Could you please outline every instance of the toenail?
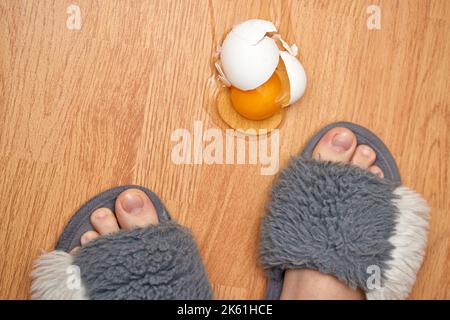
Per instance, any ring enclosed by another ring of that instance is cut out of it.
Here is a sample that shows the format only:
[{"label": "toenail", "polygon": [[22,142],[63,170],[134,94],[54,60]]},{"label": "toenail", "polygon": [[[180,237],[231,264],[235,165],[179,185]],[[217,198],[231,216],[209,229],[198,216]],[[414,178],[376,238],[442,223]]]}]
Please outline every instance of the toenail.
[{"label": "toenail", "polygon": [[136,213],[140,211],[143,207],[144,206],[144,202],[142,198],[138,195],[133,193],[128,193],[124,195],[122,200],[121,201],[122,208],[128,213]]},{"label": "toenail", "polygon": [[361,147],[360,150],[362,155],[367,158],[371,158],[372,154],[371,150],[368,148],[364,146],[365,147]]},{"label": "toenail", "polygon": [[97,218],[102,219],[106,217],[107,215],[107,211],[105,210],[97,210],[94,215],[96,219]]},{"label": "toenail", "polygon": [[342,150],[340,151],[345,151],[351,148],[353,142],[351,137],[349,133],[345,132],[343,132],[336,134],[332,139],[332,145],[338,149]]}]

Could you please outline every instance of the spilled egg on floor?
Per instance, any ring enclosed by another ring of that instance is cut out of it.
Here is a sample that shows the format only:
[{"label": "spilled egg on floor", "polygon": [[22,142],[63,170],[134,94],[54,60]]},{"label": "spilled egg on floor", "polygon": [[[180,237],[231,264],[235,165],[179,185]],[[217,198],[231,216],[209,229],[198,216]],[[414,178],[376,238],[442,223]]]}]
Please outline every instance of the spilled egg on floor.
[{"label": "spilled egg on floor", "polygon": [[303,67],[297,58],[298,49],[296,45],[290,45],[277,33],[277,29],[272,22],[258,19],[251,19],[237,25],[227,34],[221,46],[218,60],[215,64],[219,80],[224,84],[224,88],[219,93],[217,99],[218,112],[222,119],[231,127],[238,130],[255,129],[258,133],[262,128],[270,132],[281,123],[284,108],[297,102],[304,94],[306,87],[306,75]]}]

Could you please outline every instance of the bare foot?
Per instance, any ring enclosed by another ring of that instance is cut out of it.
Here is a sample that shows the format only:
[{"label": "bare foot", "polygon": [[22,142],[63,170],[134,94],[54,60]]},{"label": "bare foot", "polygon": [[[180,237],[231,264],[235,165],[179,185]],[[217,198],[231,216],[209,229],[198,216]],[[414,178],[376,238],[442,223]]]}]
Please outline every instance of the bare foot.
[{"label": "bare foot", "polygon": [[[285,271],[283,287],[281,295],[281,299],[335,299],[356,300],[365,299],[365,294],[360,290],[355,290],[347,286],[343,283],[333,276],[321,273],[318,271],[307,269],[291,269]],[[348,163],[358,166],[382,177],[384,176],[382,170],[377,166],[373,165],[376,159],[376,155],[373,149],[366,145],[357,145],[357,141],[355,136],[349,129],[337,127],[330,130],[322,137],[313,151],[313,158],[328,161]]]},{"label": "bare foot", "polygon": [[[90,217],[91,222],[95,230],[88,231],[82,235],[80,240],[82,245],[83,245],[101,236],[114,233],[122,229],[131,229],[139,227],[146,227],[159,222],[156,210],[148,196],[142,191],[138,189],[128,189],[120,194],[115,203],[115,215],[109,208],[100,208],[94,211]],[[79,248],[78,246],[71,251],[71,254],[75,254]]]}]

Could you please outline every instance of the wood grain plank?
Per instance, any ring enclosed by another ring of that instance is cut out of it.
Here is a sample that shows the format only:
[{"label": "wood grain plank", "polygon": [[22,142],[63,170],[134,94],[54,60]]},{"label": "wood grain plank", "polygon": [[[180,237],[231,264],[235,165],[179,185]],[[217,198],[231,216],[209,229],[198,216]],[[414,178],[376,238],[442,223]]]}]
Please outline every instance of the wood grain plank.
[{"label": "wood grain plank", "polygon": [[[38,1],[0,1],[0,208],[0,241],[8,245],[0,247],[0,298],[28,298],[30,265],[41,249],[51,250],[65,224],[76,208],[98,192],[118,184],[135,183],[150,187],[160,195],[175,218],[193,230],[217,298],[259,299],[263,296],[266,280],[257,260],[259,226],[274,176],[261,176],[260,165],[192,164],[178,165],[171,162],[173,143],[171,136],[175,129],[185,128],[192,132],[194,121],[202,121],[203,128],[226,128],[215,110],[214,55],[227,31],[236,23],[249,18],[262,18],[274,21],[286,39],[299,45],[299,57],[306,70],[309,82],[305,96],[287,111],[280,129],[280,166],[285,165],[291,156],[298,152],[316,130],[332,121],[349,120],[368,127],[383,139],[396,158],[405,184],[424,194],[432,209],[428,253],[410,298],[450,298],[450,279],[448,272],[450,261],[450,198],[448,194],[450,171],[447,161],[450,157],[450,3],[446,0],[266,1],[118,1],[77,1],[82,15],[82,30],[67,30],[66,25],[68,3],[54,0]],[[367,6],[376,3],[382,10],[381,30],[367,30]]]}]

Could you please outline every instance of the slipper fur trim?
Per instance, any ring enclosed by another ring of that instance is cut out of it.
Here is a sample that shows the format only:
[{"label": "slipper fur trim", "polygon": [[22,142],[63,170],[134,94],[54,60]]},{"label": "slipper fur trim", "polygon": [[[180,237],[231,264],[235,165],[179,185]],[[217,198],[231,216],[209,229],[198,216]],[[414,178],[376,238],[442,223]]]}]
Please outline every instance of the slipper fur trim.
[{"label": "slipper fur trim", "polygon": [[63,251],[55,250],[41,255],[35,261],[31,275],[32,279],[31,292],[31,298],[34,300],[85,300],[86,298],[84,286],[81,281],[78,267],[73,264],[73,256]]},{"label": "slipper fur trim", "polygon": [[408,188],[404,187],[399,187],[393,191],[395,196],[393,202],[397,209],[396,214],[396,223],[394,234],[390,237],[389,241],[394,247],[391,254],[391,258],[387,263],[387,268],[383,275],[384,281],[382,287],[367,292],[367,299],[405,299],[409,294],[416,279],[416,275],[422,263],[424,258],[427,239],[430,209],[425,201],[419,194]]}]

